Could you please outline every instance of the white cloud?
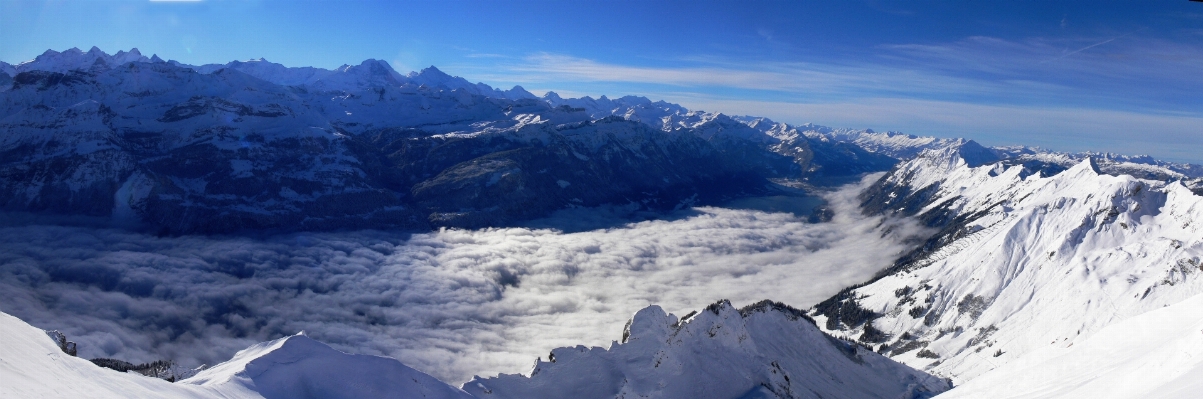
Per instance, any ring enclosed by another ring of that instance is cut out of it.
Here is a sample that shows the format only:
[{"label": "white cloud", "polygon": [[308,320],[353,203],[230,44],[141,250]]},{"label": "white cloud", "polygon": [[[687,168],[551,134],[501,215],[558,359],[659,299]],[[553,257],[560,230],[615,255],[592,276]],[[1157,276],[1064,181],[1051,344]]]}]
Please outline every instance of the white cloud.
[{"label": "white cloud", "polygon": [[458,69],[470,71],[476,78],[488,81],[535,83],[594,82],[613,82],[668,85],[687,87],[716,87],[796,93],[808,95],[847,95],[869,92],[958,93],[984,93],[991,90],[1005,90],[1000,85],[956,78],[937,76],[894,67],[833,65],[793,62],[759,62],[754,64],[708,59],[696,59],[692,67],[650,67],[613,64],[564,55],[543,53],[525,57],[522,62],[493,64],[487,69],[459,65]]},{"label": "white cloud", "polygon": [[92,228],[36,226],[0,228],[0,309],[41,327],[62,329],[79,342],[84,356],[116,356],[139,362],[167,356],[186,362],[217,362],[249,344],[302,330],[345,351],[390,355],[454,384],[476,374],[525,372],[533,360],[553,348],[568,345],[606,345],[619,338],[624,321],[637,310],[653,302],[681,315],[725,297],[739,304],[770,298],[802,307],[809,306],[887,266],[905,247],[901,234],[919,231],[905,222],[883,238],[881,219],[859,217],[851,189],[831,194],[837,217],[831,223],[809,224],[789,214],[704,208],[668,219],[619,224],[603,210],[567,212],[539,223],[547,225],[607,227],[573,233],[531,228],[452,230],[410,235],[382,232],[298,234],[263,239],[186,237],[164,238]]},{"label": "white cloud", "polygon": [[811,122],[840,127],[871,127],[881,130],[898,130],[913,134],[971,138],[993,144],[1036,145],[1067,151],[1108,151],[1126,153],[1143,153],[1169,160],[1201,162],[1203,158],[1188,149],[1200,142],[1199,90],[1203,90],[1203,75],[1187,73],[1203,65],[1203,52],[1195,45],[1142,35],[1139,31],[1094,37],[1003,39],[979,35],[948,43],[916,43],[879,46],[873,55],[852,61],[833,62],[816,55],[813,62],[747,61],[701,57],[658,61],[661,66],[623,65],[557,54],[536,54],[519,61],[500,62],[486,69],[463,67],[486,81],[513,82],[579,93],[618,95],[642,94],[706,111],[763,116],[794,123]]}]

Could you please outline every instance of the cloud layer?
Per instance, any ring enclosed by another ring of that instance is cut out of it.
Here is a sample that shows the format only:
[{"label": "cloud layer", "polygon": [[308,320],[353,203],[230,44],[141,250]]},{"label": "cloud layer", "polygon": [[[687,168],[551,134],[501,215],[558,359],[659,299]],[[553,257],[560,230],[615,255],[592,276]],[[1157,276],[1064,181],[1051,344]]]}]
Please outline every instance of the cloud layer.
[{"label": "cloud layer", "polygon": [[[906,247],[902,242],[920,231],[905,222],[862,217],[854,210],[854,186],[828,195],[837,215],[831,223],[810,224],[789,214],[706,208],[664,219],[621,224],[572,233],[546,228],[450,230],[414,235],[374,231],[290,235],[265,238],[225,237],[157,237],[122,231],[79,227],[33,226],[0,228],[0,309],[43,328],[62,330],[79,343],[82,357],[113,356],[137,362],[170,357],[187,365],[221,362],[249,344],[301,331],[347,352],[388,355],[454,384],[479,374],[526,372],[534,359],[555,347],[580,344],[604,346],[619,338],[624,321],[635,311],[654,302],[679,315],[726,297],[738,304],[769,298],[805,308],[884,267]],[[606,225],[607,212],[577,210],[541,222],[547,225]]]}]

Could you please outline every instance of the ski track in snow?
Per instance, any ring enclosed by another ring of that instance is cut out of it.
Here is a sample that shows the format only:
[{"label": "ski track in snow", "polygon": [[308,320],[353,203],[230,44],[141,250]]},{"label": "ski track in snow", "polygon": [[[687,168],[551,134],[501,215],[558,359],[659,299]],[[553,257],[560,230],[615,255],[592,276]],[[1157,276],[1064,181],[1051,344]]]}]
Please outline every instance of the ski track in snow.
[{"label": "ski track in snow", "polygon": [[[305,331],[310,336],[347,352],[390,356],[454,385],[479,375],[527,372],[536,359],[556,347],[579,345],[606,346],[620,338],[623,324],[638,309],[654,303],[680,315],[726,297],[739,306],[768,298],[804,309],[885,267],[907,247],[903,241],[922,232],[909,222],[860,217],[853,197],[871,178],[828,195],[836,215],[832,223],[810,224],[791,215],[703,207],[675,218],[639,222],[574,233],[532,228],[449,230],[412,235],[377,231],[293,234],[260,239],[240,237],[157,237],[117,230],[79,227],[37,226],[0,228],[0,309],[41,328],[61,330],[79,344],[81,357],[113,357],[135,362],[169,358],[186,365],[214,364],[255,343]],[[560,214],[548,223],[571,224],[606,217],[577,210]]]}]

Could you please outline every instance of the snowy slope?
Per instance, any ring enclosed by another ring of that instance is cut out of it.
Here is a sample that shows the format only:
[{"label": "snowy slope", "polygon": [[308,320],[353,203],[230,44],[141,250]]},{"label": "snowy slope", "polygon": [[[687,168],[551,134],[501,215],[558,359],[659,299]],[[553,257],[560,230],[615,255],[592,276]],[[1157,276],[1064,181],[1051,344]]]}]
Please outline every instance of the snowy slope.
[{"label": "snowy slope", "polygon": [[1203,293],[1180,302],[1111,324],[1089,338],[1069,347],[1051,346],[1030,353],[941,395],[941,399],[972,398],[1197,398],[1203,389]]},{"label": "snowy slope", "polygon": [[[0,397],[13,398],[205,398],[221,397],[214,390],[193,385],[173,384],[157,378],[153,378],[131,373],[122,373],[112,370],[98,367],[87,360],[66,355],[47,337],[46,333],[8,314],[0,313],[0,337],[4,337],[0,349]],[[255,398],[260,396],[245,392],[229,392],[231,398]]]},{"label": "snowy slope", "polygon": [[122,373],[97,366],[87,360],[65,354],[40,330],[4,313],[0,313],[0,335],[5,339],[0,348],[0,397],[13,398],[225,398],[230,399],[281,398],[472,398],[468,394],[402,364],[395,359],[373,356],[345,354],[302,335],[298,335],[258,344],[240,352],[232,359],[203,371],[190,379],[174,383],[133,373]]},{"label": "snowy slope", "polygon": [[622,343],[615,342],[609,349],[578,347],[553,349],[547,361],[538,360],[529,376],[503,375],[491,378],[477,378],[464,384],[464,389],[481,398],[864,398],[928,397],[948,389],[948,382],[908,368],[857,346],[834,339],[820,332],[802,312],[777,303],[765,301],[737,310],[728,301],[720,301],[697,313],[692,313],[681,320],[653,305],[636,313],[625,330]]},{"label": "snowy slope", "polygon": [[230,360],[203,371],[188,379],[181,381],[180,385],[195,385],[213,389],[222,393],[253,391],[266,398],[471,398],[471,396],[432,377],[408,367],[392,358],[341,353],[322,343],[300,334],[262,343],[239,352]]},{"label": "snowy slope", "polygon": [[943,232],[869,284],[852,288],[815,307],[816,320],[833,334],[858,339],[901,362],[964,382],[1028,353],[1050,347],[1067,347],[1118,321],[1181,301],[1203,291],[1201,273],[1203,200],[1180,184],[1101,174],[1090,159],[1050,177],[1030,173],[1021,166],[1006,166],[1002,163],[971,167],[959,152],[963,149],[954,147],[928,153],[904,164],[878,182],[867,194],[867,207],[877,212],[914,214]]},{"label": "snowy slope", "polygon": [[342,353],[300,334],[254,345],[228,360],[177,383],[98,367],[83,359],[64,354],[44,332],[6,314],[0,313],[0,335],[6,338],[0,357],[0,397],[91,398],[457,398],[625,397],[786,398],[930,397],[950,388],[946,381],[907,367],[852,344],[824,335],[801,311],[766,300],[739,310],[722,301],[681,321],[654,305],[638,312],[625,329],[622,344],[615,343],[610,350],[583,347],[554,349],[548,362],[538,361],[530,378],[513,374],[472,380],[459,390],[390,358]]},{"label": "snowy slope", "polygon": [[1197,295],[1184,301],[1115,323],[1071,347],[1050,346],[1030,353],[939,396],[939,398],[1094,398],[1197,398],[1203,390],[1203,332],[1203,295]]}]

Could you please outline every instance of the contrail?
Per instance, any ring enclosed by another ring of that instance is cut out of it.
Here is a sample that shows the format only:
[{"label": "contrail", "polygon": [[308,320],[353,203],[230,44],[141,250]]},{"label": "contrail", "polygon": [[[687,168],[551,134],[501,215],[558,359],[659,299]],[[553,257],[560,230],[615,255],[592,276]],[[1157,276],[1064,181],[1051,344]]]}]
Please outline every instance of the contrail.
[{"label": "contrail", "polygon": [[1041,64],[1062,59],[1074,54],[1087,50],[1091,48],[1106,44],[1121,38],[1126,37],[1146,29],[1147,28],[1141,28],[1134,31],[1097,43],[1093,44],[1071,52],[1062,55],[1058,57],[1040,62]]}]

